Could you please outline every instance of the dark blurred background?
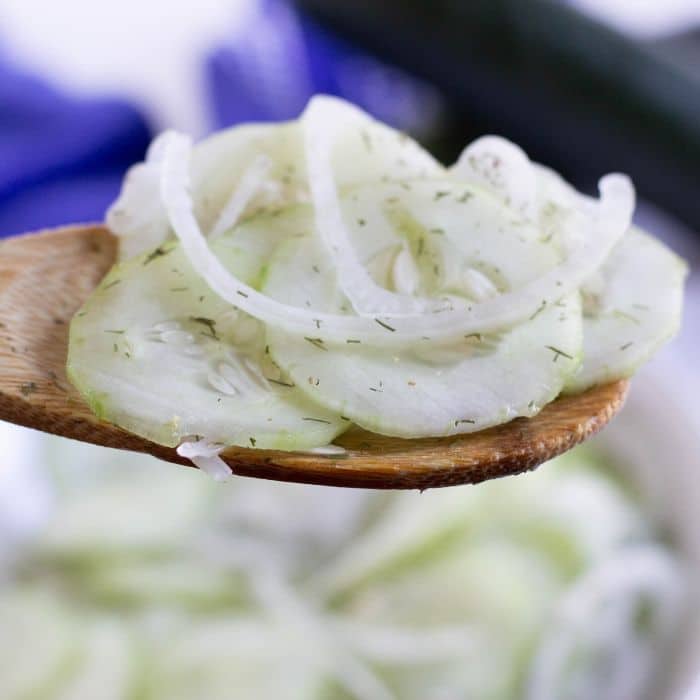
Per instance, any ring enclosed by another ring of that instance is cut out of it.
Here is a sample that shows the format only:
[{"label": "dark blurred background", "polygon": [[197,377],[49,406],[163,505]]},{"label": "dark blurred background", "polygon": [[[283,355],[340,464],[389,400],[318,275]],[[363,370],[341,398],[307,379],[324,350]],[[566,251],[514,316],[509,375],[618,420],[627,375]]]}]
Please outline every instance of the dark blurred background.
[{"label": "dark blurred background", "polygon": [[445,120],[432,145],[446,160],[454,159],[465,141],[485,132],[503,133],[522,145],[532,158],[548,163],[584,187],[591,189],[602,172],[620,170],[631,173],[642,196],[652,199],[693,226],[700,225],[700,201],[696,195],[700,151],[700,31],[691,25],[677,34],[640,41],[623,34],[569,4],[551,0],[477,0],[466,2],[451,0],[389,0],[379,3],[368,0],[303,0],[299,3],[326,25],[439,89],[445,100]]}]

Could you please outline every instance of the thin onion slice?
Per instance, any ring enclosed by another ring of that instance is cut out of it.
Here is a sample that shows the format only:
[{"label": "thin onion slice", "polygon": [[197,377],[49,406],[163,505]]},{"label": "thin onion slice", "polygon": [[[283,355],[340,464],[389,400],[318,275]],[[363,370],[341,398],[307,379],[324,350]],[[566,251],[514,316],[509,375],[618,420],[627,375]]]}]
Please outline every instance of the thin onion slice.
[{"label": "thin onion slice", "polygon": [[123,260],[133,257],[158,246],[166,240],[169,234],[169,228],[159,191],[159,186],[165,147],[170,138],[170,132],[164,132],[153,140],[149,147],[144,161],[133,166],[128,170],[119,195],[106,212],[105,221],[108,227],[119,239],[119,259]]},{"label": "thin onion slice", "polygon": [[213,443],[204,439],[184,442],[177,447],[177,454],[182,457],[189,459],[193,464],[216,481],[221,482],[227,481],[233,476],[230,468],[219,455],[226,446],[217,443]]},{"label": "thin onion slice", "polygon": [[243,214],[246,208],[261,186],[272,165],[270,158],[261,154],[256,157],[251,164],[244,172],[237,186],[224,206],[209,234],[209,239],[214,239],[221,235],[234,226]]},{"label": "thin onion slice", "polygon": [[414,296],[390,291],[375,283],[357,255],[343,218],[331,160],[336,140],[343,130],[351,129],[356,131],[363,128],[363,124],[371,122],[364,114],[348,107],[345,103],[323,97],[318,97],[311,100],[301,119],[309,183],[315,214],[316,228],[336,268],[339,287],[348,298],[357,314],[364,317],[385,314],[394,317],[419,315],[440,310],[445,307],[445,301]]},{"label": "thin onion slice", "polygon": [[634,207],[634,189],[628,177],[616,174],[604,177],[600,182],[600,199],[592,217],[572,217],[573,225],[590,227],[587,235],[578,237],[577,246],[561,264],[531,283],[517,290],[478,302],[464,310],[450,310],[408,318],[366,317],[320,313],[274,301],[241,281],[227,270],[210,250],[194,215],[192,198],[189,192],[189,164],[191,153],[191,139],[181,134],[170,132],[165,143],[160,188],[162,201],[172,227],[191,263],[215,293],[225,300],[256,318],[277,328],[325,341],[345,343],[348,338],[383,346],[456,339],[468,333],[496,331],[513,325],[531,316],[545,304],[553,303],[576,289],[603,264],[612,248],[629,227]]}]

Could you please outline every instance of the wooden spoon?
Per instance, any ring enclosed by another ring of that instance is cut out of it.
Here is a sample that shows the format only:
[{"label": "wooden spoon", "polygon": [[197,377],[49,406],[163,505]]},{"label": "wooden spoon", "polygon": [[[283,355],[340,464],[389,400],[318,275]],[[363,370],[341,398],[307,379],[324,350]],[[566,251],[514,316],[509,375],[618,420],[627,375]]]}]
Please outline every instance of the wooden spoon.
[{"label": "wooden spoon", "polygon": [[[69,321],[115,261],[117,246],[116,238],[102,225],[81,225],[7,239],[0,244],[0,419],[94,444],[152,454],[167,461],[191,465],[171,448],[160,446],[96,418],[66,378],[65,369]],[[354,428],[336,441],[348,450],[346,455],[327,457],[315,455],[233,447],[222,455],[235,474],[271,479],[341,486],[379,488],[426,488],[476,482],[529,470],[565,451],[599,431],[622,408],[629,384],[620,380],[572,397],[559,398],[531,419],[520,418],[500,426],[476,433],[446,438],[410,440],[389,438]]]}]

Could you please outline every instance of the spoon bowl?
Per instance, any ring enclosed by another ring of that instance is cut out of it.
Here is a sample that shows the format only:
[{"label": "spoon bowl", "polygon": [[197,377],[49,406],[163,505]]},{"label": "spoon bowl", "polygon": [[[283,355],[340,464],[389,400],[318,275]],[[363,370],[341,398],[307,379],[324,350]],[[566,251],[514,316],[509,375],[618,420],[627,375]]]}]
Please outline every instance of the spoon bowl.
[{"label": "spoon bowl", "polygon": [[[166,461],[193,466],[172,448],[159,445],[96,418],[66,377],[65,370],[69,321],[115,262],[118,240],[101,224],[71,226],[7,239],[0,244],[0,419],[74,439],[109,447],[148,453]],[[325,456],[314,454],[231,447],[221,455],[235,474],[269,479],[349,487],[422,489],[481,481],[530,470],[597,433],[621,409],[629,388],[625,380],[593,388],[579,395],[558,398],[533,418],[521,418],[480,432],[451,437],[409,440],[376,435],[355,427],[334,441],[346,449],[346,454]]]}]

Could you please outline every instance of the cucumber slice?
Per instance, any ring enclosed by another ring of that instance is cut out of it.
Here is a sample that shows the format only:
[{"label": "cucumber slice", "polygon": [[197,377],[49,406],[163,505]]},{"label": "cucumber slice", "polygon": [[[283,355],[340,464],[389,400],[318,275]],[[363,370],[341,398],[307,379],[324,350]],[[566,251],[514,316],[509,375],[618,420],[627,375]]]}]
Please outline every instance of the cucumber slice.
[{"label": "cucumber slice", "polygon": [[301,131],[297,121],[278,124],[251,124],[233,127],[209,137],[194,147],[191,168],[193,195],[196,216],[204,231],[210,231],[231,195],[239,185],[248,167],[261,156],[267,159],[270,165],[265,184],[251,201],[248,209],[249,213],[259,213],[302,201],[307,201],[309,197]]},{"label": "cucumber slice", "polygon": [[[196,434],[216,443],[276,449],[305,449],[328,444],[348,423],[305,398],[267,355],[263,325],[216,297],[192,268],[178,244],[171,242],[113,268],[71,323],[67,369],[70,378],[98,416],[159,444],[173,446]],[[270,218],[262,216],[238,228],[235,239],[223,235],[212,246],[223,262],[249,283],[256,284],[265,270],[264,262],[278,241],[296,231],[297,217],[293,211],[272,227]]]},{"label": "cucumber slice", "polygon": [[[599,271],[582,286],[583,307],[584,357],[581,371],[565,387],[566,393],[577,393],[595,385],[629,377],[678,331],[681,321],[684,281],[687,274],[687,264],[662,243],[634,225],[616,245]],[[546,228],[548,219],[559,211],[576,207],[589,208],[593,206],[593,200],[577,191],[557,173],[541,165],[535,165],[539,190],[540,224]]]},{"label": "cucumber slice", "polygon": [[584,339],[584,358],[581,372],[570,379],[565,388],[567,392],[576,393],[593,386],[630,376],[679,330],[682,311],[683,285],[687,272],[686,263],[660,242],[637,228],[632,228],[617,245],[599,273],[585,285],[582,291],[584,315],[583,327]]},{"label": "cucumber slice", "polygon": [[[378,433],[411,438],[477,431],[519,416],[532,416],[556,396],[580,364],[581,316],[578,293],[541,307],[530,320],[496,335],[466,337],[459,343],[419,350],[399,348],[391,352],[347,339],[345,343],[322,343],[268,327],[270,353],[306,394],[361,426]],[[378,278],[394,278],[401,249],[410,248],[419,276],[417,283],[432,293],[443,293],[453,304],[467,307],[482,291],[474,289],[476,279],[493,294],[513,289],[556,264],[559,252],[494,199],[462,184],[458,192],[441,181],[412,182],[410,189],[390,184],[358,189],[343,199],[345,222],[352,232],[355,249]],[[310,236],[287,240],[276,250],[263,290],[268,295],[294,305],[335,312],[349,312],[348,302],[337,290],[334,272],[318,241]],[[367,219],[371,210],[376,214],[371,221]],[[377,212],[394,225],[382,221]]]},{"label": "cucumber slice", "polygon": [[[310,189],[306,163],[302,116],[299,120],[272,124],[244,124],[221,131],[200,142],[193,150],[191,167],[192,193],[196,217],[205,233],[211,232],[232,195],[239,187],[256,159],[264,158],[269,165],[263,184],[244,210],[250,214],[310,200]],[[443,171],[442,166],[410,138],[379,122],[350,104],[330,97],[317,97],[310,104],[314,109],[329,110],[339,131],[333,162],[333,176],[339,189],[382,178],[400,179],[436,175]],[[170,225],[160,197],[159,186],[164,142],[163,134],[153,141],[145,161],[130,168],[118,198],[107,212],[106,221],[109,228],[120,237],[120,258],[124,260],[152,249],[170,237]]]},{"label": "cucumber slice", "polygon": [[[266,157],[270,165],[265,185],[249,204],[248,211],[259,211],[308,199],[301,133],[296,121],[282,124],[250,124],[236,127],[217,133],[200,143],[194,151],[191,167],[193,197],[197,216],[205,231],[210,231],[232,195],[257,157]],[[133,166],[128,173],[119,196],[106,213],[107,226],[120,238],[120,258],[124,260],[150,250],[166,240],[170,234],[170,225],[160,197],[159,185],[165,133],[154,140],[144,162]]]}]

